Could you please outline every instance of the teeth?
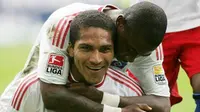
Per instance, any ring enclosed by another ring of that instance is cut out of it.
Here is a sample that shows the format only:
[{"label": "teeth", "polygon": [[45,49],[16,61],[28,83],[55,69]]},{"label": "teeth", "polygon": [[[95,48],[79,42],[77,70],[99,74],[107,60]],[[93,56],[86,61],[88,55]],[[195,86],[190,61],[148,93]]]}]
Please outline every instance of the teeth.
[{"label": "teeth", "polygon": [[97,70],[101,69],[103,67],[89,67],[90,69]]}]

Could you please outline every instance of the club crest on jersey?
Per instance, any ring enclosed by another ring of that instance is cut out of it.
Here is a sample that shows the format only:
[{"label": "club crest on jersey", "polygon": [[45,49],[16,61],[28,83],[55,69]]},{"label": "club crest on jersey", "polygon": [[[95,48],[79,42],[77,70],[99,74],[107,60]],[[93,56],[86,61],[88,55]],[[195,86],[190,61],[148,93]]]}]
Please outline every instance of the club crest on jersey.
[{"label": "club crest on jersey", "polygon": [[50,54],[48,61],[48,63],[46,68],[46,72],[50,74],[62,75],[64,63],[64,56],[55,54]]},{"label": "club crest on jersey", "polygon": [[153,70],[155,81],[156,83],[161,85],[166,83],[166,80],[163,67],[161,66],[163,65],[155,65],[154,67],[153,65]]}]

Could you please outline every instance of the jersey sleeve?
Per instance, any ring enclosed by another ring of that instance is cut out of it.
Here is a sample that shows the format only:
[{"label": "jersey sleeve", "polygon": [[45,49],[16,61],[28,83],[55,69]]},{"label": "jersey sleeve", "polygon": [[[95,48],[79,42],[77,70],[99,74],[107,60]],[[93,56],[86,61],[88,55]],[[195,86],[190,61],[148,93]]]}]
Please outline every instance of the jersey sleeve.
[{"label": "jersey sleeve", "polygon": [[38,76],[43,82],[47,83],[63,85],[66,84],[67,79],[69,70],[69,63],[67,55],[67,49],[69,42],[69,34],[70,24],[73,17],[69,16],[68,17],[58,18],[50,18],[44,25],[40,32],[40,35],[39,35],[41,39],[40,46],[40,50],[38,66]]},{"label": "jersey sleeve", "polygon": [[[27,83],[24,83],[17,88],[17,92],[16,90],[14,96],[12,99],[11,107],[10,105],[8,111],[11,112],[37,112],[39,108],[37,107],[41,104],[39,104],[39,100],[43,101],[42,100],[42,98],[40,94],[40,90],[39,86],[34,86],[36,85],[35,84],[38,85],[39,81],[37,83],[36,81],[38,80],[34,79],[30,79],[31,81]],[[33,84],[35,85],[30,85],[32,84],[35,83]]]},{"label": "jersey sleeve", "polygon": [[164,70],[162,65],[163,61],[163,57],[162,44],[155,50],[154,50],[150,56],[143,56],[137,57],[133,63],[129,63],[125,69],[128,69],[135,75],[139,82],[146,95],[155,95],[168,97],[170,96],[168,84],[167,78],[166,78]]}]

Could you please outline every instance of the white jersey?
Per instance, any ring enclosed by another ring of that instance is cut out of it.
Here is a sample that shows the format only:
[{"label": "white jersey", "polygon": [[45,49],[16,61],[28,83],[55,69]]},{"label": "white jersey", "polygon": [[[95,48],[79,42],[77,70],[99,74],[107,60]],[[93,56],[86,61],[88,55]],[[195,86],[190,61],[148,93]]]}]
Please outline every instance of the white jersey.
[{"label": "white jersey", "polygon": [[[39,34],[36,42],[33,47],[23,70],[17,75],[15,79],[6,89],[1,96],[0,100],[5,106],[10,100],[11,96],[6,96],[16,90],[17,83],[16,82],[21,80],[20,78],[24,77],[36,68],[38,68],[38,77],[44,82],[54,84],[65,85],[67,80],[67,75],[63,74],[68,74],[69,70],[68,59],[66,51],[68,45],[69,39],[69,29],[70,21],[76,16],[78,12],[86,10],[93,9],[102,11],[105,9],[117,9],[117,7],[110,5],[101,6],[99,5],[91,5],[79,3],[75,3],[59,9],[54,12],[44,24]],[[137,57],[133,63],[129,63],[124,65],[119,69],[126,71],[127,67],[133,74],[137,74],[136,76],[145,93],[148,95],[153,95],[164,96],[169,97],[169,92],[168,83],[165,77],[164,72],[162,65],[163,57],[162,46],[160,46],[149,56],[142,57],[142,56]]]},{"label": "white jersey", "polygon": [[[102,7],[102,6],[95,5],[81,4],[77,3],[79,4],[73,4],[57,10],[51,15],[44,25],[40,33],[41,39],[42,37],[40,44],[40,53],[38,69],[39,77],[41,80],[47,83],[51,83],[56,84],[65,85],[66,83],[67,76],[62,74],[68,74],[69,70],[68,59],[66,55],[66,50],[68,45],[69,39],[69,29],[70,22],[77,13],[84,10],[94,9],[103,11],[103,9],[107,8],[114,9],[118,9],[114,6],[108,5]],[[145,57],[141,57],[141,56],[136,59],[134,63],[128,64],[133,66],[129,66],[134,73],[137,72],[138,76],[136,76],[138,79],[144,90],[146,94],[152,94],[162,96],[169,96],[169,90],[166,78],[165,79],[164,71],[162,66],[163,56],[162,48],[158,46],[158,49],[153,52],[150,56]],[[162,77],[162,81],[158,80],[156,82],[156,76],[153,70],[156,66],[162,67],[161,68],[160,77]],[[136,66],[136,70],[132,70],[132,67],[134,69]],[[79,9],[76,8],[79,7]],[[70,9],[72,10],[67,10]]]},{"label": "white jersey", "polygon": [[[20,83],[20,84],[17,88],[12,99],[11,105],[8,110],[10,110],[7,112],[53,112],[50,110],[45,109],[40,90],[40,85],[39,80],[37,76],[37,73],[35,72],[23,78],[23,79]],[[122,96],[141,96],[144,94],[142,90],[137,81],[136,81],[132,79],[128,76],[123,74],[119,71],[112,68],[109,68],[105,76],[102,81],[98,84],[95,85],[95,87],[99,90],[109,93]]]},{"label": "white jersey", "polygon": [[[193,28],[200,26],[200,0],[145,0],[156,4],[162,8],[163,8],[166,13],[168,19],[168,23],[167,32],[174,32],[181,31]],[[135,4],[133,0],[129,0],[132,1],[132,4]],[[146,1],[144,0],[135,0],[138,1]]]}]

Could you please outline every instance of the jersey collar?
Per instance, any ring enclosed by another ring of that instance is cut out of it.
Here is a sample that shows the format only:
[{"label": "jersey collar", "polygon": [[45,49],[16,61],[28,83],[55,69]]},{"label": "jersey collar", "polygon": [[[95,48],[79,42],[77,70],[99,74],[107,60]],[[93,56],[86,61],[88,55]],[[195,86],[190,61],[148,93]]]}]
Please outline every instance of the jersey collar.
[{"label": "jersey collar", "polygon": [[[77,83],[80,82],[76,80],[73,76],[71,72],[70,72],[68,77],[68,81],[71,83]],[[105,80],[107,72],[99,83],[92,85],[95,86],[97,88],[102,86]]]},{"label": "jersey collar", "polygon": [[112,9],[119,9],[119,8],[113,5],[109,4],[105,5],[99,8],[98,11],[103,12],[105,11],[103,10]]}]

